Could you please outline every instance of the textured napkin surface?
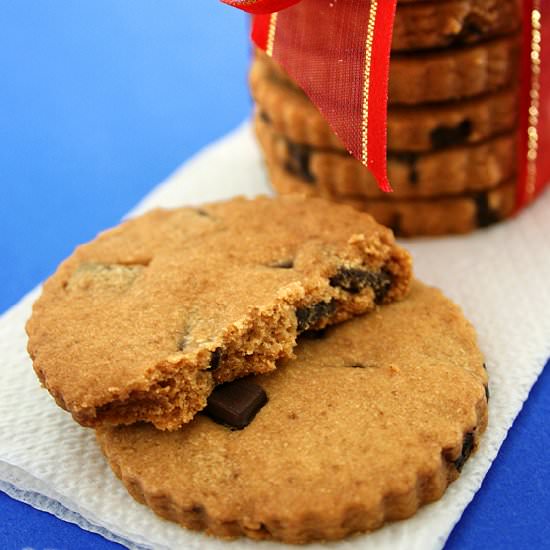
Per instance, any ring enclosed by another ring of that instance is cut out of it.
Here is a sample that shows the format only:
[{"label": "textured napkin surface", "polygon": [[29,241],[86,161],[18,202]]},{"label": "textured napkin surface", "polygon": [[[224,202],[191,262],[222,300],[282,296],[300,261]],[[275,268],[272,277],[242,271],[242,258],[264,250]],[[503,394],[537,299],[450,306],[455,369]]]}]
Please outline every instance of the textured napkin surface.
[{"label": "textured napkin surface", "polygon": [[[375,533],[325,545],[311,545],[307,548],[370,549],[437,549],[443,546],[452,528],[479,487],[507,432],[550,354],[550,251],[550,192],[515,220],[469,236],[405,242],[414,257],[416,275],[428,283],[438,286],[461,306],[477,328],[481,348],[486,356],[490,377],[490,422],[479,451],[466,465],[459,480],[452,485],[440,501],[424,508],[412,519],[387,526]],[[134,502],[106,464],[95,442],[94,433],[75,424],[67,413],[61,411],[37,381],[26,353],[24,325],[38,291],[34,291],[0,318],[0,489],[17,498],[133,548],[223,549],[260,547],[268,549],[284,546],[276,543],[256,543],[245,540],[225,542],[187,531],[158,518],[145,507]],[[228,198],[237,194],[252,196],[271,192],[265,178],[259,154],[248,126],[244,127],[206,150],[148,196],[135,210],[132,215],[156,206],[170,207]]]}]

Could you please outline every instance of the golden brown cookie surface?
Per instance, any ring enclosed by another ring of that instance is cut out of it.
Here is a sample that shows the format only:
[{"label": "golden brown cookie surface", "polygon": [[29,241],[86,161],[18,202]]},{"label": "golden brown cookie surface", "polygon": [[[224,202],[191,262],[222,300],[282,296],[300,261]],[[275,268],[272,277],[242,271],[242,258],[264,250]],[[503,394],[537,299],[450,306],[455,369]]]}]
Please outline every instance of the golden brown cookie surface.
[{"label": "golden brown cookie surface", "polygon": [[295,544],[318,539],[338,539],[354,532],[376,529],[385,522],[410,517],[422,504],[439,499],[477,445],[487,422],[486,375],[473,328],[458,309],[438,291],[415,282],[408,299],[330,329],[319,339],[300,341],[296,359],[288,361],[271,374],[253,378],[266,390],[269,400],[248,427],[235,432],[200,415],[177,432],[161,432],[148,425],[100,429],[97,437],[109,462],[135,498],[148,504],[157,514],[193,529],[200,529],[219,536],[246,535],[253,538],[274,538]]},{"label": "golden brown cookie surface", "polygon": [[[253,372],[265,372],[274,368],[276,360],[291,356],[297,333],[343,320],[406,295],[411,269],[409,255],[395,244],[392,233],[374,222],[370,216],[320,200],[287,197],[281,198],[236,199],[203,207],[153,211],[100,235],[97,239],[78,248],[47,282],[28,322],[29,350],[37,376],[60,404],[83,425],[116,424],[147,420],[164,429],[175,429],[203,408],[214,385]],[[339,275],[352,268],[355,277],[342,283]]]},{"label": "golden brown cookie surface", "polygon": [[446,1],[410,2],[398,2],[393,33],[392,50],[414,50],[455,46],[474,43],[517,31],[521,22],[521,6],[519,0],[450,0]]}]

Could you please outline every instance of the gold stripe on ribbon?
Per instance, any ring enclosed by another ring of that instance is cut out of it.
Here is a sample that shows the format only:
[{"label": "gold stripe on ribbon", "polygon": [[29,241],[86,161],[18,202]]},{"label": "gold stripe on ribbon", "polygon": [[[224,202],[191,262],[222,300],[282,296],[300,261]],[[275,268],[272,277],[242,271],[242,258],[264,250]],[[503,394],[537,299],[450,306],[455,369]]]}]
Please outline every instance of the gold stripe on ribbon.
[{"label": "gold stripe on ribbon", "polygon": [[540,83],[541,61],[540,57],[541,49],[541,0],[534,0],[531,15],[531,46],[530,51],[531,71],[530,94],[530,101],[528,114],[527,145],[527,170],[526,185],[527,201],[533,200],[536,190],[537,163],[539,142],[538,127],[539,119],[540,97]]},{"label": "gold stripe on ribbon", "polygon": [[362,163],[366,166],[368,159],[368,129],[369,107],[369,99],[370,81],[372,58],[372,51],[376,18],[378,4],[378,0],[371,0],[365,46],[365,67],[363,89],[362,131]]},{"label": "gold stripe on ribbon", "polygon": [[270,20],[268,34],[266,49],[266,53],[269,57],[273,57],[273,51],[275,42],[275,38],[277,25],[277,19],[278,13],[276,12],[270,15]]}]

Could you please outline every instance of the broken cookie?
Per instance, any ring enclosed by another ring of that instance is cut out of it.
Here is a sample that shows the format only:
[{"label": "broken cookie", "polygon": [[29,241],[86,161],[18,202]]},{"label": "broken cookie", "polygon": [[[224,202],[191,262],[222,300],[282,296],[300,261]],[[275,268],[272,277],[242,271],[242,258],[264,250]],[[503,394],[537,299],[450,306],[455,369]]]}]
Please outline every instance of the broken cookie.
[{"label": "broken cookie", "polygon": [[78,248],[48,280],[28,322],[29,350],[37,375],[59,404],[84,426],[114,425],[148,421],[160,429],[177,429],[205,407],[214,386],[251,374],[273,371],[276,361],[292,357],[298,333],[317,331],[406,296],[411,278],[411,257],[395,244],[392,232],[376,223],[369,215],[321,200],[293,196],[281,198],[236,199],[203,207],[153,211],[100,235],[97,239]]}]

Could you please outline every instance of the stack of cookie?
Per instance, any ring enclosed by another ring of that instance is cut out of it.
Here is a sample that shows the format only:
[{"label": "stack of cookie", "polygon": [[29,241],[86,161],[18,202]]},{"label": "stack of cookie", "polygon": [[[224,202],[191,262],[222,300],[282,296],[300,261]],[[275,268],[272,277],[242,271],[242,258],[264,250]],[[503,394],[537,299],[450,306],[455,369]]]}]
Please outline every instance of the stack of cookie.
[{"label": "stack of cookie", "polygon": [[103,453],[132,496],[168,520],[224,537],[272,538],[294,543],[341,538],[353,532],[374,530],[385,522],[409,517],[423,504],[440,498],[476,447],[487,424],[487,375],[473,328],[456,306],[437,291],[412,280],[410,255],[395,243],[392,233],[363,212],[324,200],[295,197],[240,199],[201,207],[153,211],[100,235],[96,240],[78,248],[46,283],[28,324],[29,350],[36,374],[58,403],[82,425],[95,428]]},{"label": "stack of cookie", "polygon": [[296,192],[326,197],[368,211],[379,221],[404,236],[465,232],[494,223],[512,214],[514,207],[517,167],[518,77],[521,16],[520,3],[516,0],[443,0],[436,2],[400,0],[397,9],[390,68],[388,128],[388,175],[395,193],[382,194],[369,171],[347,153],[346,149],[308,98],[274,61],[261,52],[256,53],[250,76],[252,93],[257,105],[255,124],[273,186],[281,193]]}]

